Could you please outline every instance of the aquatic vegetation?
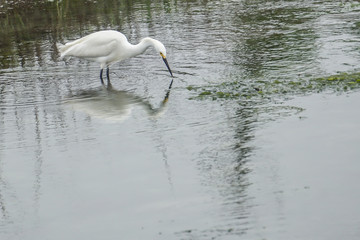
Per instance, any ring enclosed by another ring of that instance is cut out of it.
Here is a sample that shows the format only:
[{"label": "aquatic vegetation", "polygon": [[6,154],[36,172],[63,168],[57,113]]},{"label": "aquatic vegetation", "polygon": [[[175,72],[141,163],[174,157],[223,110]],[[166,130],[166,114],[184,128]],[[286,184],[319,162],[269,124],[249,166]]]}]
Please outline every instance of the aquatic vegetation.
[{"label": "aquatic vegetation", "polygon": [[360,72],[354,73],[341,73],[329,76],[309,79],[300,79],[295,81],[279,80],[272,81],[267,82],[262,80],[256,81],[250,84],[241,81],[227,82],[217,85],[197,87],[195,86],[188,86],[187,89],[198,94],[190,99],[210,99],[214,100],[221,99],[239,99],[272,98],[287,97],[293,95],[303,95],[327,91],[340,93],[360,88]]}]

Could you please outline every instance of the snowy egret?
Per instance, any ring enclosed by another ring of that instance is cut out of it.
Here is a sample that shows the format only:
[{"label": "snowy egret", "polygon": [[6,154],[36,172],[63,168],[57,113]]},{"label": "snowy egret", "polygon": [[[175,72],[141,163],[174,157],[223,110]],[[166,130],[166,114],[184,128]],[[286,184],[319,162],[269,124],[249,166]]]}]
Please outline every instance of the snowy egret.
[{"label": "snowy egret", "polygon": [[62,58],[66,56],[70,56],[82,58],[100,63],[101,70],[100,71],[100,79],[103,84],[103,69],[107,68],[106,74],[108,82],[110,84],[109,71],[110,65],[123,60],[142,54],[148,47],[152,47],[159,53],[172,77],[173,75],[166,58],[166,50],[163,44],[159,41],[149,37],[144,38],[136,45],[129,43],[125,35],[117,31],[109,30],[102,31],[99,31],[83,37],[77,40],[68,43],[64,45],[59,46],[59,50]]}]

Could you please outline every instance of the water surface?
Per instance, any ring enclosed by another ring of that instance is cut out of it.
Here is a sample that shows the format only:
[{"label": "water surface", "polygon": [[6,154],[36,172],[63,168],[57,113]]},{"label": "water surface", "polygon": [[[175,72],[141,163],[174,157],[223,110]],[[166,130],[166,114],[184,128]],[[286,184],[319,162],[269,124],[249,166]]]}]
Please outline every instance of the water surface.
[{"label": "water surface", "polygon": [[[191,100],[195,93],[186,89],[189,85],[201,87],[236,82],[250,86],[255,82],[298,81],[334,74],[341,71],[354,72],[359,70],[359,7],[358,2],[310,1],[214,1],[65,1],[14,2],[1,2],[0,77],[0,239],[270,239],[358,239],[360,218],[358,213],[359,191],[357,187],[359,151],[357,147],[359,127],[359,115],[354,104],[360,97],[357,91],[342,91],[340,96],[332,90],[317,94],[313,92],[299,96],[280,95],[246,100]],[[175,77],[172,89],[167,91],[171,79],[161,59],[150,49],[141,56],[111,66],[112,86],[102,86],[98,77],[100,68],[97,64],[78,59],[60,60],[55,43],[66,43],[96,30],[113,29],[123,32],[133,44],[147,35],[163,42],[167,48],[168,61]]]}]

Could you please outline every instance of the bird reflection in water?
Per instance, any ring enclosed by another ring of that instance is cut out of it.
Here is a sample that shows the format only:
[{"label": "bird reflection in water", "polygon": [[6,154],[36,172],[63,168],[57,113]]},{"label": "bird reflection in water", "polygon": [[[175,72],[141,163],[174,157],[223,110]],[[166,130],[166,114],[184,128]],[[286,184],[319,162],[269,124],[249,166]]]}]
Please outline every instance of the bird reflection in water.
[{"label": "bird reflection in water", "polygon": [[134,106],[142,106],[151,118],[161,116],[165,112],[173,81],[172,80],[163,99],[158,107],[154,108],[150,102],[143,98],[135,95],[129,91],[116,90],[111,84],[105,85],[104,84],[99,88],[87,90],[83,90],[69,96],[69,98],[64,102],[75,110],[83,112],[93,117],[110,120],[111,121],[121,121],[129,116]]}]

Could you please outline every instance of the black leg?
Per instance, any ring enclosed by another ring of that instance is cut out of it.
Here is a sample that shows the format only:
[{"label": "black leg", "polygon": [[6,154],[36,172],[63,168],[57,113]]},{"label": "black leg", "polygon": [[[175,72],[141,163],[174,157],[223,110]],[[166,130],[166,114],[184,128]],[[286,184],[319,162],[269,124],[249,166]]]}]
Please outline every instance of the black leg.
[{"label": "black leg", "polygon": [[102,78],[103,73],[103,69],[101,69],[100,74],[100,79],[102,84],[104,84],[103,77]]},{"label": "black leg", "polygon": [[109,67],[107,67],[107,71],[106,74],[108,83],[110,83],[109,71]]}]

